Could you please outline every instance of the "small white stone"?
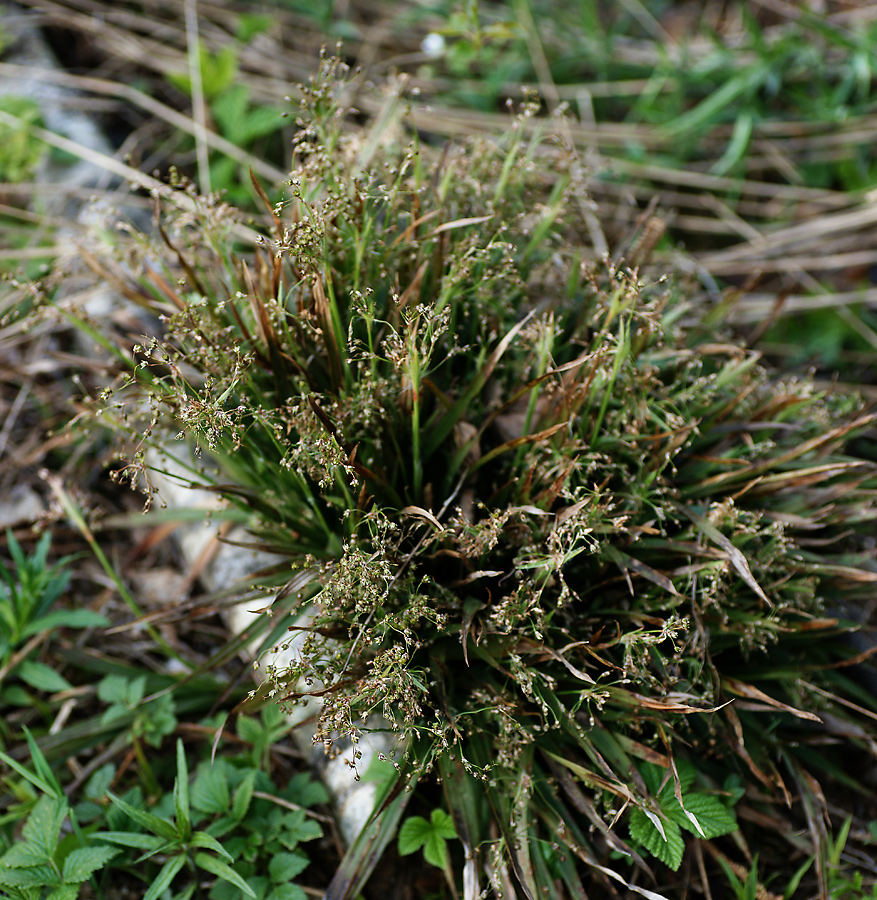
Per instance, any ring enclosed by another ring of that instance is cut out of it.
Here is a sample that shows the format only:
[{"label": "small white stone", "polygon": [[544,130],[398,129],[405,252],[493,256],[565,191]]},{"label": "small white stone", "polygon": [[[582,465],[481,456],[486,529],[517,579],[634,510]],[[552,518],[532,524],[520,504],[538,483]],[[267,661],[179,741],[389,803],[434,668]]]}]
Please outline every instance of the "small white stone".
[{"label": "small white stone", "polygon": [[436,58],[440,56],[445,52],[446,44],[444,37],[439,33],[431,32],[425,36],[420,46],[422,52],[427,56],[431,58]]}]

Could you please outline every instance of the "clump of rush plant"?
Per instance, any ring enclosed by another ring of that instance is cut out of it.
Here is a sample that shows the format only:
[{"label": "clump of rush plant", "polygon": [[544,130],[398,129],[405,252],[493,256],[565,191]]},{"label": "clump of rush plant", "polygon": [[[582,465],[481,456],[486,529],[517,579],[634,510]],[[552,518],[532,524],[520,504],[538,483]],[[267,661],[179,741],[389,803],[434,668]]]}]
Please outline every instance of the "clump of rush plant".
[{"label": "clump of rush plant", "polygon": [[273,205],[258,244],[232,208],[182,191],[184,213],[167,215],[155,239],[135,234],[95,268],[156,317],[153,333],[113,339],[128,372],[105,396],[102,417],[135,436],[131,477],[146,471],[144,449],[177,436],[196,449],[197,484],[209,485],[241,513],[259,545],[290,560],[278,592],[307,614],[293,667],[273,672],[274,696],[285,705],[320,697],[314,742],[365,741],[371,729],[392,729],[399,745],[369,830],[351,848],[327,896],[355,897],[409,806],[423,812],[444,805],[459,839],[448,844],[453,891],[523,898],[595,896],[619,882],[648,897],[678,894],[691,877],[674,874],[684,861],[708,878],[719,852],[723,860],[820,833],[825,802],[819,779],[857,788],[853,758],[873,753],[875,700],[855,682],[845,623],[872,587],[873,464],[851,454],[849,440],[871,423],[850,398],[815,393],[807,382],[770,377],[754,354],[707,331],[679,279],[646,280],[623,265],[588,259],[587,202],[577,161],[558,140],[523,140],[526,105],[505,139],[449,149],[434,163],[416,142],[399,150],[347,128],[341,103],[346,87],[337,63],[327,61],[303,92],[293,176],[285,198]]}]

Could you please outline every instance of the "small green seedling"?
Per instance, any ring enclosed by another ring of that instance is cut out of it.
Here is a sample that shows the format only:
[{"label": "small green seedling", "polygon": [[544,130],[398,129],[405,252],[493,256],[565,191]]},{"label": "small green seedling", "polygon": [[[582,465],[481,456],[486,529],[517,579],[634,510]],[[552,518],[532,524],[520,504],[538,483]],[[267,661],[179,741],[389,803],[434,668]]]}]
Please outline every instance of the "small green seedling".
[{"label": "small green seedling", "polygon": [[422,848],[425,860],[436,867],[443,869],[448,868],[448,858],[447,841],[457,837],[451,816],[440,809],[433,809],[429,821],[420,816],[413,816],[407,819],[400,828],[398,836],[398,853],[403,856],[411,854]]},{"label": "small green seedling", "polygon": [[[71,577],[67,567],[72,557],[65,557],[50,567],[47,562],[51,539],[47,532],[42,536],[32,555],[27,556],[11,532],[7,532],[7,544],[12,566],[0,562],[0,682],[12,672],[26,684],[38,691],[55,692],[71,689],[70,683],[54,669],[32,658],[37,647],[44,644],[54,630],[64,627],[77,629],[108,626],[109,622],[104,616],[87,609],[52,609],[67,589]],[[15,695],[7,695],[7,701],[15,701]]]},{"label": "small green seedling", "polygon": [[98,685],[97,690],[98,698],[109,705],[100,720],[103,725],[134,716],[130,731],[134,737],[141,738],[152,747],[159,747],[163,739],[174,732],[177,722],[174,712],[174,703],[172,694],[163,694],[144,704],[143,699],[146,689],[146,677],[128,678],[121,675],[108,675]]}]

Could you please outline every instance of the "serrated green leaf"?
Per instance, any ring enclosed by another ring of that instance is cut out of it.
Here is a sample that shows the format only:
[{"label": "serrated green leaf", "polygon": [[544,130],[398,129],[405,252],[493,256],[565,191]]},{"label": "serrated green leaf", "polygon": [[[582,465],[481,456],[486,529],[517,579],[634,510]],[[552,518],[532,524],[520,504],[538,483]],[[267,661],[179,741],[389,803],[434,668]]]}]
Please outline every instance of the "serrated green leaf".
[{"label": "serrated green leaf", "polygon": [[289,852],[281,852],[274,855],[271,859],[268,866],[269,875],[273,883],[280,883],[290,881],[302,872],[309,864],[308,858],[303,853]]},{"label": "serrated green leaf", "polygon": [[221,133],[227,137],[236,137],[236,124],[244,118],[249,100],[249,92],[245,85],[238,84],[231,87],[215,98],[211,105],[211,111]]},{"label": "serrated green leaf", "polygon": [[175,702],[172,695],[163,695],[146,706],[144,715],[138,718],[137,722],[147,743],[156,748],[160,747],[165,737],[173,733],[177,725],[177,720],[175,714]]},{"label": "serrated green leaf", "polygon": [[46,864],[49,862],[49,858],[42,849],[28,842],[20,841],[14,845],[0,857],[0,866],[15,868],[23,868]]},{"label": "serrated green leaf", "polygon": [[[676,759],[674,761],[679,779],[681,790],[684,796],[690,789],[696,778],[696,769],[692,763],[684,759]],[[669,779],[660,793],[659,802],[663,803],[663,797],[671,797],[675,799],[675,784],[671,774]],[[667,770],[655,766],[661,774],[662,780]]]},{"label": "serrated green leaf", "polygon": [[231,44],[227,44],[215,54],[211,54],[203,46],[201,52],[202,78],[202,87],[205,97],[212,100],[232,85],[237,74],[238,68],[238,56],[236,48]]},{"label": "serrated green leaf", "polygon": [[236,727],[237,734],[240,739],[251,744],[258,744],[263,734],[263,727],[257,720],[249,716],[239,715],[237,720]]},{"label": "serrated green leaf", "polygon": [[442,810],[437,808],[431,812],[431,824],[436,833],[443,839],[451,839],[456,838],[456,831],[451,816]]},{"label": "serrated green leaf", "polygon": [[284,799],[303,807],[309,807],[320,804],[327,803],[329,799],[325,788],[322,783],[315,779],[308,772],[302,772],[293,777],[281,795]]},{"label": "serrated green leaf", "polygon": [[106,793],[113,804],[123,811],[134,821],[155,834],[167,840],[176,840],[178,836],[177,830],[172,823],[151,813],[138,809],[110,792]]},{"label": "serrated green leaf", "polygon": [[95,770],[86,783],[84,790],[84,796],[95,801],[104,798],[111,785],[116,772],[116,768],[112,763],[108,763]]},{"label": "serrated green leaf", "polygon": [[210,160],[209,166],[210,178],[211,183],[217,185],[229,185],[239,178],[240,164],[236,161],[228,157],[222,156],[216,156]]},{"label": "serrated green leaf", "polygon": [[59,884],[56,872],[48,866],[37,866],[25,868],[5,868],[0,865],[0,887],[25,888],[30,887],[51,886]]},{"label": "serrated green leaf", "polygon": [[62,884],[50,892],[44,900],[77,900],[79,893],[80,883],[74,884]]},{"label": "serrated green leaf", "polygon": [[69,807],[65,800],[43,795],[34,807],[22,829],[22,836],[26,842],[43,854],[45,859],[52,858],[57,847],[61,830],[63,823],[69,812]]},{"label": "serrated green leaf", "polygon": [[92,873],[103,868],[109,860],[113,858],[119,851],[114,848],[98,846],[92,847],[77,848],[71,851],[63,862],[62,879],[65,884],[76,884],[86,881]]},{"label": "serrated green leaf", "polygon": [[150,887],[144,896],[142,900],[157,900],[171,883],[187,860],[184,854],[180,854],[172,857],[166,861],[155,880]]},{"label": "serrated green leaf", "polygon": [[[683,794],[683,801],[688,812],[695,816],[702,829],[704,838],[710,839],[731,833],[738,828],[734,814],[716,796],[700,793]],[[674,822],[693,833],[698,834],[696,827],[688,819],[675,802],[675,809],[667,808],[667,813]]]},{"label": "serrated green leaf", "polygon": [[130,708],[134,708],[140,704],[146,692],[146,676],[140,676],[130,680],[126,687],[126,697],[125,704]]},{"label": "serrated green leaf", "polygon": [[145,694],[146,682],[145,676],[130,679],[121,675],[108,675],[99,682],[97,688],[98,698],[108,704],[118,704],[130,709],[139,704]]},{"label": "serrated green leaf", "polygon": [[279,884],[274,886],[270,892],[266,895],[265,900],[307,900],[307,895],[304,890],[300,886],[293,884]]},{"label": "serrated green leaf", "polygon": [[631,814],[629,829],[631,839],[647,849],[654,856],[675,871],[679,869],[684,851],[684,842],[678,825],[672,821],[664,821],[663,825],[666,839],[662,838],[658,830],[642,809],[636,807]]},{"label": "serrated green leaf", "polygon": [[435,866],[444,869],[447,864],[447,845],[445,840],[433,830],[430,834],[423,848],[424,857],[426,861]]},{"label": "serrated green leaf", "polygon": [[68,690],[72,688],[71,684],[51,667],[37,661],[25,659],[18,666],[15,671],[24,682],[36,690],[52,693]]},{"label": "serrated green leaf", "polygon": [[646,809],[642,809],[642,813],[649,820],[660,836],[662,840],[666,840],[666,833],[662,819],[657,814],[650,810]]},{"label": "serrated green leaf", "polygon": [[264,728],[269,731],[283,733],[290,727],[282,709],[278,704],[268,703],[260,709],[260,717]]},{"label": "serrated green leaf", "polygon": [[302,809],[283,815],[284,841],[289,840],[297,842],[305,842],[321,837],[323,833],[322,828],[316,820],[307,817]]},{"label": "serrated green leaf", "polygon": [[257,896],[239,874],[226,864],[202,852],[195,855],[195,864],[206,871],[238,887],[248,896],[252,898]]},{"label": "serrated green leaf", "polygon": [[192,787],[191,796],[191,802],[194,808],[202,812],[214,814],[223,814],[229,811],[231,801],[228,780],[228,775],[224,760],[219,759],[212,765],[202,765]]},{"label": "serrated green leaf", "polygon": [[239,134],[237,138],[241,144],[246,145],[258,138],[278,131],[287,124],[287,120],[283,118],[282,111],[275,108],[258,106],[248,111],[241,121]]},{"label": "serrated green leaf", "polygon": [[[661,786],[668,775],[668,769],[651,763],[642,762],[638,766],[644,782],[650,794],[657,798],[661,790]],[[672,796],[673,788],[672,774],[664,786],[665,790],[669,787]]]},{"label": "serrated green leaf", "polygon": [[255,36],[269,29],[275,20],[271,15],[263,15],[248,13],[242,13],[238,15],[236,25],[236,38],[243,43],[247,43]]},{"label": "serrated green leaf", "polygon": [[163,75],[167,81],[183,93],[191,94],[191,80],[186,72],[167,72]]},{"label": "serrated green leaf", "polygon": [[[201,43],[199,47],[201,77],[203,94],[206,99],[212,101],[232,84],[237,73],[237,51],[233,45],[227,45],[216,54],[212,54],[206,45]],[[165,73],[166,80],[180,90],[190,95],[192,94],[191,81],[188,72]]]},{"label": "serrated green leaf", "polygon": [[426,861],[441,868],[447,866],[447,852],[446,839],[455,837],[456,833],[450,815],[439,809],[434,809],[428,821],[419,816],[410,817],[400,828],[398,838],[399,855],[407,855],[422,847]]},{"label": "serrated green leaf", "polygon": [[432,832],[432,825],[421,816],[412,816],[407,819],[399,829],[398,838],[398,851],[400,856],[410,855],[422,847],[428,840]]}]

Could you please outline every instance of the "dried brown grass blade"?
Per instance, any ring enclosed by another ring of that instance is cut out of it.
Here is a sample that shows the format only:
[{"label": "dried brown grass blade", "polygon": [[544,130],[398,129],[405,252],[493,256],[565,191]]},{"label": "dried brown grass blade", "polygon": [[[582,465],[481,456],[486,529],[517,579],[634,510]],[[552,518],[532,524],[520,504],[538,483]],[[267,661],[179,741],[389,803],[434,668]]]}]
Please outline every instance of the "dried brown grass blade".
[{"label": "dried brown grass blade", "polygon": [[314,303],[314,311],[323,334],[332,382],[337,387],[343,383],[343,378],[341,361],[338,351],[338,344],[327,296],[321,276],[314,276],[312,284]]},{"label": "dried brown grass blade", "polygon": [[153,299],[149,293],[130,283],[121,275],[107,267],[92,254],[82,246],[76,244],[79,255],[90,269],[114,289],[131,302],[141,307],[150,305]]},{"label": "dried brown grass blade", "polygon": [[731,678],[723,678],[722,683],[723,687],[740,696],[759,701],[773,708],[787,712],[799,718],[810,721],[821,722],[819,716],[804,710],[797,709],[773,698],[753,685]]}]

